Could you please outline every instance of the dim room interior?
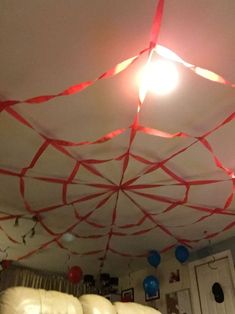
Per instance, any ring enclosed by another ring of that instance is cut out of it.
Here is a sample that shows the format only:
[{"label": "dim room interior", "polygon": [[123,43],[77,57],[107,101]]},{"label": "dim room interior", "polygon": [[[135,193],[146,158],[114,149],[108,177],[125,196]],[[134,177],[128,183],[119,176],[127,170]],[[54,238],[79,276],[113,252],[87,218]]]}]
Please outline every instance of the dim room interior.
[{"label": "dim room interior", "polygon": [[234,289],[235,229],[235,71],[235,2],[231,0],[149,0],[145,1],[135,0],[0,0],[0,244],[0,313],[135,313],[190,314],[235,313]]}]

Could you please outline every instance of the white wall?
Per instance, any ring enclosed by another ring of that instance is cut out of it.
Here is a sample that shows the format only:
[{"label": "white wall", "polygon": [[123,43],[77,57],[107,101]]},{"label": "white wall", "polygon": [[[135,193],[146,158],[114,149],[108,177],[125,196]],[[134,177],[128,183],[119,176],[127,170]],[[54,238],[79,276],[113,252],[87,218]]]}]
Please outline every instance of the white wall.
[{"label": "white wall", "polygon": [[[190,288],[189,272],[187,264],[183,265],[180,264],[172,254],[164,254],[161,263],[157,269],[154,268],[149,265],[146,258],[146,268],[132,273],[128,276],[123,277],[119,278],[119,284],[120,290],[122,290],[133,287],[134,288],[135,302],[152,306],[154,306],[160,310],[163,314],[167,314],[166,307],[165,298],[165,294],[171,292],[176,291],[187,288]],[[145,303],[145,295],[143,287],[143,282],[144,278],[149,275],[155,275],[159,279],[160,283],[160,298],[161,299]],[[180,272],[180,281],[173,283],[169,283],[169,280],[171,272],[176,272],[178,268]]]}]

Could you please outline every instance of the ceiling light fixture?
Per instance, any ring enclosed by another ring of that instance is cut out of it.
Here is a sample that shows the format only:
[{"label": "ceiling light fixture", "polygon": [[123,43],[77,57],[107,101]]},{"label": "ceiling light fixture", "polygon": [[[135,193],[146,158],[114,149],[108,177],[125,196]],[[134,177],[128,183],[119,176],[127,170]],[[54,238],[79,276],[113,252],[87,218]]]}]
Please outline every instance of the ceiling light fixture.
[{"label": "ceiling light fixture", "polygon": [[163,95],[167,94],[171,92],[175,89],[178,84],[179,78],[179,74],[176,65],[170,61],[163,59],[159,59],[155,61],[150,61],[143,69],[140,74],[139,80],[140,90],[148,91],[157,95]]}]

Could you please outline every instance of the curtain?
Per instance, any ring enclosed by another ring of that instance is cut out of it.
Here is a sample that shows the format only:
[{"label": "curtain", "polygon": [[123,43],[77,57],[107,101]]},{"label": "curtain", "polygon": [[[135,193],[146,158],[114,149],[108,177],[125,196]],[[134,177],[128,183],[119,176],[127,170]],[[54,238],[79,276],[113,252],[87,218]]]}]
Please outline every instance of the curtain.
[{"label": "curtain", "polygon": [[73,284],[67,280],[65,275],[56,273],[39,271],[27,268],[17,267],[12,266],[8,269],[2,271],[0,278],[0,291],[7,289],[8,287],[21,286],[30,287],[38,289],[53,290],[59,291],[74,295],[74,296],[78,296],[82,294],[82,285],[77,284]]}]

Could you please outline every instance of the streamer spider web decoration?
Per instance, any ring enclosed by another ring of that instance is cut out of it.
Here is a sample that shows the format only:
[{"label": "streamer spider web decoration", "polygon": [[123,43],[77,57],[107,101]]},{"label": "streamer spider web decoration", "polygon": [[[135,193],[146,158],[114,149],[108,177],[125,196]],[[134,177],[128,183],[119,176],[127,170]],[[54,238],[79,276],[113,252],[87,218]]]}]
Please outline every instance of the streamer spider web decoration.
[{"label": "streamer spider web decoration", "polygon": [[[35,258],[42,252],[45,261],[50,258],[66,260],[67,255],[74,257],[74,263],[81,265],[85,272],[91,269],[88,261],[96,262],[96,271],[106,270],[107,263],[124,258],[145,258],[149,249],[156,249],[163,253],[172,249],[179,243],[191,249],[196,249],[206,244],[209,239],[219,239],[232,234],[235,223],[235,213],[233,209],[235,180],[233,165],[225,160],[214,143],[222,130],[230,134],[235,114],[231,112],[209,127],[204,126],[205,131],[191,133],[179,130],[173,132],[143,123],[148,116],[147,111],[154,100],[144,94],[136,101],[135,112],[125,127],[117,128],[93,140],[88,140],[89,136],[82,134],[84,140],[74,141],[52,136],[38,127],[25,113],[27,106],[43,106],[46,111],[46,105],[58,99],[65,101],[74,95],[91,89],[98,84],[125,73],[143,57],[147,61],[153,53],[171,59],[196,80],[208,81],[211,89],[215,85],[233,91],[235,86],[220,75],[184,60],[173,52],[158,44],[158,37],[163,13],[164,1],[159,0],[154,18],[149,46],[134,56],[121,62],[97,77],[69,87],[58,93],[27,98],[22,100],[10,99],[0,101],[1,118],[9,128],[16,125],[23,146],[30,145],[27,139],[33,139],[32,151],[21,165],[4,163],[0,168],[1,185],[8,189],[12,186],[12,194],[19,206],[1,212],[0,221],[0,228],[3,238],[9,247],[8,254],[13,260],[33,263]],[[31,226],[31,221],[24,223],[24,219],[32,217],[36,219],[35,233],[32,238],[24,237],[24,244],[21,238]],[[74,234],[75,240],[70,243],[64,243],[63,236],[68,233]],[[198,160],[195,153],[199,149],[204,160]],[[208,174],[205,170],[210,165],[214,175]],[[205,197],[208,193],[214,202],[208,203]],[[11,228],[17,218],[19,222],[18,228]],[[204,173],[197,176],[197,168]],[[218,190],[222,191],[218,198],[216,194]]]}]

